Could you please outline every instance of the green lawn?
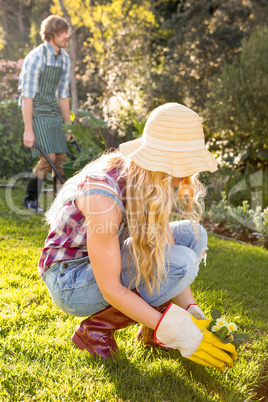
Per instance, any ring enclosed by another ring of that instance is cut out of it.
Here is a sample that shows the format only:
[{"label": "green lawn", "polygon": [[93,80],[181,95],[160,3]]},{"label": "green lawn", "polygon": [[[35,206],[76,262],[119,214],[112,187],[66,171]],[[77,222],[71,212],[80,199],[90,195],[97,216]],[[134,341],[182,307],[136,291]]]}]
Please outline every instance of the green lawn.
[{"label": "green lawn", "polygon": [[0,190],[0,307],[1,311],[0,326],[0,401],[166,401],[219,401],[234,402],[256,400],[261,400],[258,389],[265,380],[265,355],[267,359],[268,320],[267,273],[268,250],[219,239],[214,236],[209,236],[209,249],[206,267],[202,265],[199,275],[193,286],[193,291],[198,302],[207,314],[213,306],[227,313],[229,318],[235,319],[240,329],[251,334],[251,340],[239,348],[239,358],[232,369],[228,369],[223,373],[201,366],[181,357],[178,352],[168,352],[146,349],[137,343],[136,336],[138,325],[119,331],[117,337],[120,352],[116,359],[111,361],[94,360],[88,353],[80,352],[69,339],[80,319],[65,315],[53,304],[44,285],[40,279],[37,270],[38,259],[47,231],[42,222],[42,217],[34,215],[19,215],[18,211],[25,212],[21,206],[23,191],[19,188],[12,191]]}]

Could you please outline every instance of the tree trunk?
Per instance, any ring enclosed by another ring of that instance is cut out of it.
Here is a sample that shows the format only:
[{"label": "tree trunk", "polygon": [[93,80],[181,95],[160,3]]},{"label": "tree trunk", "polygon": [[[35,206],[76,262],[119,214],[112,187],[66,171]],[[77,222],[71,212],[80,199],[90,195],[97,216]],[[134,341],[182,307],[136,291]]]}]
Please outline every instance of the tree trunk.
[{"label": "tree trunk", "polygon": [[71,63],[70,75],[71,77],[70,85],[71,99],[72,100],[71,104],[71,108],[74,113],[77,111],[78,107],[78,103],[79,103],[77,86],[75,74],[75,70],[77,54],[76,49],[77,51],[77,45],[75,31],[72,25],[70,16],[69,15],[64,5],[62,0],[59,0],[60,5],[65,18],[68,22],[70,26],[70,29],[71,33],[69,39],[69,48]]},{"label": "tree trunk", "polygon": [[6,14],[4,6],[3,1],[0,1],[0,8],[2,12],[2,17],[3,25],[6,37],[8,40],[9,34],[9,33],[7,21]]},{"label": "tree trunk", "polygon": [[19,1],[18,14],[17,13],[18,17],[18,24],[19,32],[23,34],[24,32],[23,15],[23,5],[21,1]]}]

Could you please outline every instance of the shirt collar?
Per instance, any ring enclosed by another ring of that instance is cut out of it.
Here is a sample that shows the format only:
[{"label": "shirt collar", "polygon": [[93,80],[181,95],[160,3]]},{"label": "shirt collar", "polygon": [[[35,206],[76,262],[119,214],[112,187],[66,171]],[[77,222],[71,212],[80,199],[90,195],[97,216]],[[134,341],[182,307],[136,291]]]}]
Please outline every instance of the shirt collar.
[{"label": "shirt collar", "polygon": [[58,54],[49,42],[45,41],[45,45],[50,53],[53,55],[54,54],[56,56],[61,54],[61,49],[60,49]]}]

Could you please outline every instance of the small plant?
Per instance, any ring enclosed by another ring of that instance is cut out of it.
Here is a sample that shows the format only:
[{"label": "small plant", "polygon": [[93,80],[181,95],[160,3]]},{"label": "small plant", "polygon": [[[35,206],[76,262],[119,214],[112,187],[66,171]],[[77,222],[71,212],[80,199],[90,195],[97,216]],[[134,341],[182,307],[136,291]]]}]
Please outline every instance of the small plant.
[{"label": "small plant", "polygon": [[251,209],[249,204],[247,200],[243,200],[242,206],[235,207],[229,206],[228,209],[227,219],[226,226],[236,234],[240,234],[246,232],[250,237],[256,229],[256,226],[254,222],[254,218],[257,212]]},{"label": "small plant", "polygon": [[214,201],[212,202],[210,214],[213,221],[220,223],[222,223],[226,222],[228,211],[228,205],[226,193],[223,191],[222,193],[221,191],[222,200],[217,203]]},{"label": "small plant", "polygon": [[146,123],[146,119],[142,119],[140,123],[137,119],[134,119],[133,121],[134,127],[135,125],[136,132],[133,133],[134,138],[136,138],[136,139],[142,136],[144,128]]},{"label": "small plant", "polygon": [[253,217],[256,228],[256,232],[252,233],[256,236],[262,241],[264,242],[268,240],[268,206],[262,213],[260,207],[257,207],[255,216]]},{"label": "small plant", "polygon": [[249,238],[255,236],[260,240],[260,244],[264,243],[268,241],[268,206],[262,213],[262,209],[259,205],[255,210],[251,209],[249,204],[247,200],[243,201],[242,205],[235,207],[231,205],[228,205],[226,193],[222,192],[222,199],[219,203],[214,202],[212,203],[209,215],[213,222],[222,223],[236,235],[240,235],[246,233]]},{"label": "small plant", "polygon": [[103,134],[102,129],[107,126],[107,122],[97,117],[90,112],[85,110],[79,109],[73,119],[72,123],[65,123],[64,126],[66,133],[73,136],[78,142],[81,147],[81,151],[78,156],[73,166],[78,168],[84,166],[88,162],[94,157],[97,156],[107,149],[107,145]]},{"label": "small plant", "polygon": [[223,343],[231,343],[237,346],[250,339],[249,334],[245,333],[235,333],[238,329],[236,324],[233,322],[227,322],[225,318],[222,315],[220,311],[214,308],[211,312],[212,321],[211,321],[208,329],[213,333],[219,337]]}]

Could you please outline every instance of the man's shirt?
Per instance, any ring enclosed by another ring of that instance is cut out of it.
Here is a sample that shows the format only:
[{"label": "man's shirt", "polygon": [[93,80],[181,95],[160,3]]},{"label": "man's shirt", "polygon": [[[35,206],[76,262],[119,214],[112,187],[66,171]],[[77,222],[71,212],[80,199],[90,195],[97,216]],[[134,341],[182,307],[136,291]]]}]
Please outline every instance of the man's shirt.
[{"label": "man's shirt", "polygon": [[[61,77],[56,95],[60,98],[65,98],[69,97],[70,68],[70,58],[65,49],[61,48],[59,53],[57,54],[53,47],[47,42],[44,43],[29,52],[24,61],[20,75],[19,84],[19,89],[21,92],[21,97],[27,97],[34,98],[35,94],[39,92],[39,86],[38,81],[40,74],[44,71],[45,65],[57,67],[62,67]],[[47,63],[43,50],[43,46],[46,46],[47,50]]]}]

